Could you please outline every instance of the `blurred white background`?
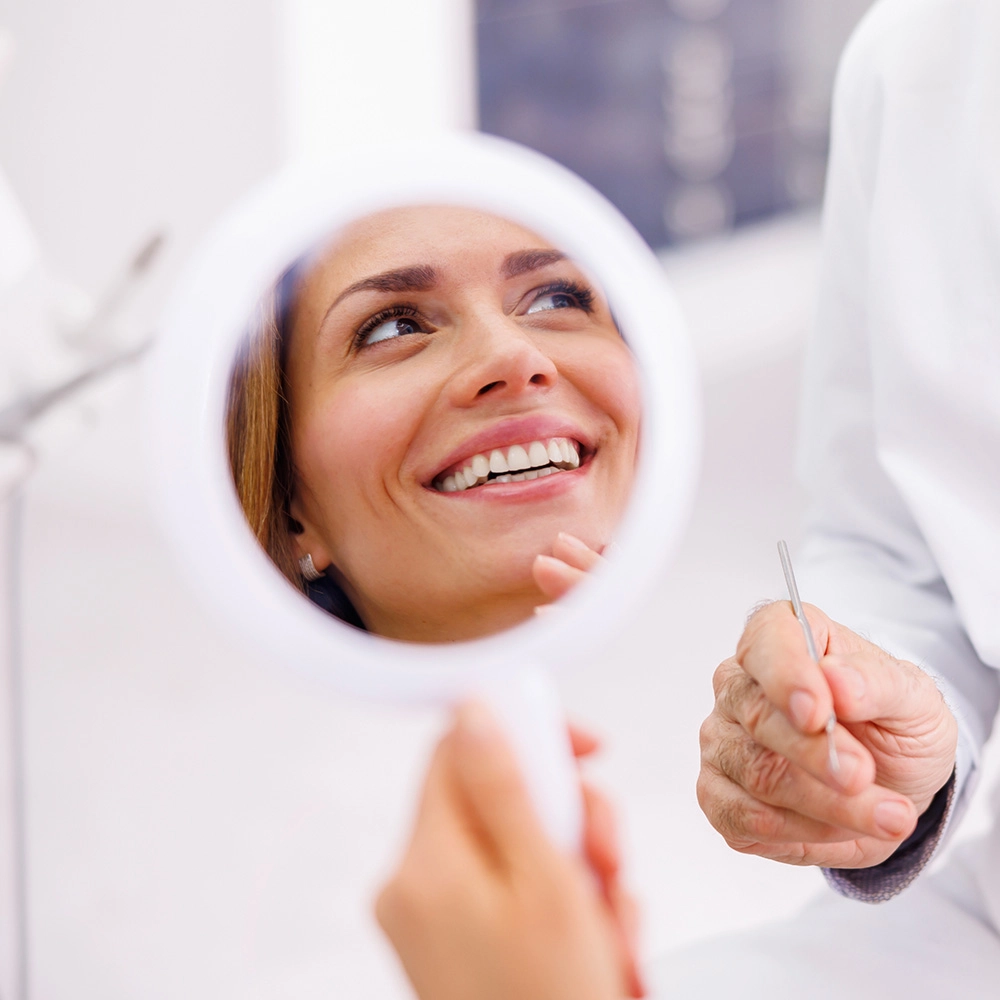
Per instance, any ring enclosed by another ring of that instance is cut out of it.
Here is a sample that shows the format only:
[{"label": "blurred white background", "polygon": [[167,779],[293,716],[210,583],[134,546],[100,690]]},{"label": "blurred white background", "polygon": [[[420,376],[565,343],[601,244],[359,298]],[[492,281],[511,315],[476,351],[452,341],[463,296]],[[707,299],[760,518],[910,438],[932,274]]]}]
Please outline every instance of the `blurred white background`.
[{"label": "blurred white background", "polygon": [[[49,1000],[157,998],[393,998],[410,994],[370,915],[374,890],[398,854],[440,716],[349,702],[246,650],[210,618],[184,587],[152,519],[146,493],[140,379],[130,371],[94,397],[94,425],[71,435],[34,477],[26,493],[24,600],[31,997]],[[149,233],[163,229],[170,241],[154,276],[128,315],[135,328],[150,330],[178,269],[212,219],[292,152],[328,148],[362,133],[396,134],[475,120],[471,8],[455,0],[373,2],[157,0],[3,0],[0,24],[12,32],[17,48],[0,96],[0,158],[55,271],[96,295]],[[816,216],[806,211],[665,254],[703,362],[707,431],[700,499],[683,548],[653,592],[637,600],[631,627],[560,682],[570,714],[603,735],[607,748],[593,770],[621,807],[631,882],[644,902],[647,954],[788,914],[822,885],[818,874],[732,854],[701,816],[694,797],[700,722],[711,706],[711,671],[732,650],[749,606],[782,592],[774,541],[794,537],[801,500],[793,482],[793,442],[802,338],[809,324],[818,244]]]}]

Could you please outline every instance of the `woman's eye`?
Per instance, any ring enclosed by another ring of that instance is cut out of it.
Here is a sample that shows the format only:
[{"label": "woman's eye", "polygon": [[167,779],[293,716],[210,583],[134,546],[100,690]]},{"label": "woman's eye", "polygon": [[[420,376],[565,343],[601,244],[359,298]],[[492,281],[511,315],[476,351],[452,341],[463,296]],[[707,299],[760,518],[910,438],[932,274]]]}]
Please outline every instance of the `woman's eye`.
[{"label": "woman's eye", "polygon": [[565,292],[550,292],[541,295],[533,301],[526,311],[528,314],[557,309],[574,308],[581,308],[572,294]]},{"label": "woman's eye", "polygon": [[423,332],[419,324],[415,319],[408,317],[389,318],[375,326],[363,335],[361,342],[366,346],[405,335]]}]

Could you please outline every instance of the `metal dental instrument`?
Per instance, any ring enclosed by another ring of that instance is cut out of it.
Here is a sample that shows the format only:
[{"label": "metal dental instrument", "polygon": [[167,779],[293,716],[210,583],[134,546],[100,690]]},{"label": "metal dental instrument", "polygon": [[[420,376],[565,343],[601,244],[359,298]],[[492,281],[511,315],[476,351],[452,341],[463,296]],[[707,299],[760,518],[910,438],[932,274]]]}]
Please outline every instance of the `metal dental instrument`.
[{"label": "metal dental instrument", "polygon": [[[787,544],[782,539],[778,544],[778,550],[786,583],[794,613],[802,629],[809,655],[814,662],[819,663],[819,657],[812,632],[802,607]],[[836,775],[840,769],[839,760],[834,737],[837,721],[835,712],[831,712],[825,726],[828,744],[828,759],[830,770]]]}]

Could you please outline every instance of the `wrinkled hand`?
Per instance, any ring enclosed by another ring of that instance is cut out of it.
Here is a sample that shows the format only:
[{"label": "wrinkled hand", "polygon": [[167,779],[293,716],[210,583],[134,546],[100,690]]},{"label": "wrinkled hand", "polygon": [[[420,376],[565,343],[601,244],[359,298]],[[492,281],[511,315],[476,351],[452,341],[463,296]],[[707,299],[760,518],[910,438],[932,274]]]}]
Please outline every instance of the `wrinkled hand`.
[{"label": "wrinkled hand", "polygon": [[[454,726],[437,747],[427,777],[411,841],[399,867],[377,899],[376,913],[421,1000],[616,1000],[625,995],[642,997],[635,961],[635,906],[621,887],[613,817],[608,802],[585,784],[585,860],[566,855],[551,844],[538,821],[511,750],[490,712],[475,702],[460,709]],[[577,731],[571,731],[577,756],[593,751],[597,741]]]},{"label": "wrinkled hand", "polygon": [[[802,632],[788,602],[775,602],[757,611],[748,622],[734,657],[720,664],[714,676],[715,707],[701,728],[702,765],[698,781],[698,800],[712,824],[735,850],[794,864],[844,868],[866,867],[883,862],[914,829],[917,819],[951,775],[955,760],[958,726],[932,679],[910,662],[898,660],[811,606],[804,606],[821,658],[818,665],[808,657]],[[831,771],[824,727],[832,709],[838,718],[835,736],[840,774]]]},{"label": "wrinkled hand", "polygon": [[540,555],[536,557],[532,568],[535,584],[549,601],[556,601],[584,579],[593,568],[601,563],[602,556],[577,537],[561,531],[554,542],[552,556]]}]

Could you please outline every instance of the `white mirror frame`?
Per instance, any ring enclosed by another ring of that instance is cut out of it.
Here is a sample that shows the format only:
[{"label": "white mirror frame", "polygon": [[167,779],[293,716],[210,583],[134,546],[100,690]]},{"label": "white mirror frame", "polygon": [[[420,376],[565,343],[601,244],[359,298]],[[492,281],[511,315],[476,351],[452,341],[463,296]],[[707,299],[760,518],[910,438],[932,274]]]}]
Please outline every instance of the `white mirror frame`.
[{"label": "white mirror frame", "polygon": [[[502,140],[471,133],[440,136],[427,143],[353,149],[337,162],[291,164],[230,212],[211,233],[188,268],[164,319],[148,366],[154,497],[193,584],[253,646],[350,694],[396,701],[448,702],[483,688],[517,663],[557,667],[592,653],[602,637],[612,632],[660,570],[685,525],[694,490],[700,451],[700,401],[694,358],[681,317],[657,259],[619,212],[581,179],[541,155]],[[224,436],[226,397],[235,351],[259,298],[291,262],[352,220],[391,206],[456,203],[508,218],[539,234],[580,263],[602,286],[635,355],[641,376],[643,413],[639,460],[632,497],[616,538],[618,550],[594,579],[559,602],[559,609],[487,639],[444,645],[402,643],[366,634],[331,618],[293,589],[264,554],[244,520],[230,476]]]}]

